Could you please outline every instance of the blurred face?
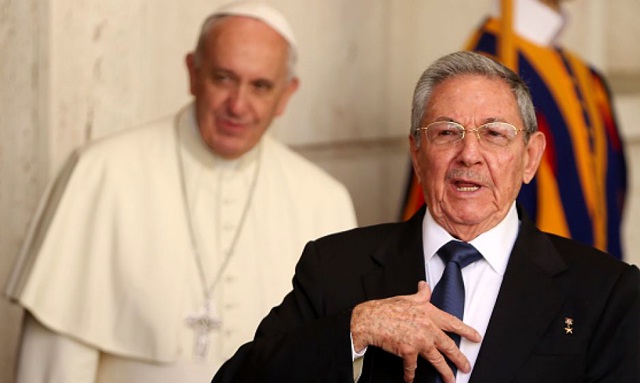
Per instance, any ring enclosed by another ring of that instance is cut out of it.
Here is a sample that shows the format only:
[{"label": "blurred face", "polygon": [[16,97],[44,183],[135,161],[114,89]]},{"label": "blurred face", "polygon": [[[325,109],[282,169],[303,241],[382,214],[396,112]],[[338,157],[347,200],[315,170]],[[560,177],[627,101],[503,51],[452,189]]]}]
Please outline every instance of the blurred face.
[{"label": "blurred face", "polygon": [[560,3],[566,0],[540,0],[541,3],[545,4],[551,8],[557,11],[561,10],[560,9]]},{"label": "blurred face", "polygon": [[[504,218],[515,199],[523,182],[529,183],[536,172],[545,144],[544,136],[539,132],[532,134],[529,143],[525,144],[524,133],[520,132],[510,144],[503,147],[480,142],[475,132],[467,132],[462,140],[454,143],[439,145],[429,141],[424,131],[419,135],[420,145],[410,136],[412,160],[430,212],[436,221],[455,237],[467,242],[494,227]],[[505,82],[477,75],[463,75],[445,81],[435,87],[425,111],[422,127],[436,121],[454,121],[471,130],[489,122],[500,121],[509,123],[520,129],[524,128],[515,97]]]},{"label": "blurred face", "polygon": [[208,33],[199,62],[196,63],[195,54],[189,54],[186,61],[189,71],[191,92],[195,99],[196,118],[201,135],[206,144],[220,156],[231,159],[240,157],[256,145],[270,124],[273,118],[282,114],[291,95],[298,87],[297,79],[288,80],[287,76],[288,44],[279,34],[265,24],[255,19],[244,17],[227,17],[216,24]]}]

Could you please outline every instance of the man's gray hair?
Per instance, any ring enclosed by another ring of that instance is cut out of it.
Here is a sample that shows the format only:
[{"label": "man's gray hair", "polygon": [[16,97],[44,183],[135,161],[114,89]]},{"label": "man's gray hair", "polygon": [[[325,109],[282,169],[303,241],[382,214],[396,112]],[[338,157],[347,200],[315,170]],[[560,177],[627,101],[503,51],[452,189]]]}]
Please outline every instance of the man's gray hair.
[{"label": "man's gray hair", "polygon": [[[202,25],[194,53],[194,63],[196,67],[200,66],[206,45],[207,39],[209,36],[209,32],[220,22],[228,17],[234,16],[236,15],[222,14],[218,14],[216,13],[206,18]],[[296,77],[297,53],[296,47],[292,45],[291,41],[284,36],[283,37],[287,43],[288,49],[287,72],[287,80],[290,80]]]},{"label": "man's gray hair", "polygon": [[530,134],[538,130],[535,110],[529,89],[523,80],[514,72],[502,64],[484,55],[468,51],[461,51],[444,56],[436,61],[424,71],[417,83],[413,97],[411,121],[411,133],[419,144],[419,138],[420,130],[426,107],[429,103],[435,87],[446,80],[463,75],[479,75],[503,80],[510,88],[516,99],[521,117],[525,126],[525,142],[527,142]]}]

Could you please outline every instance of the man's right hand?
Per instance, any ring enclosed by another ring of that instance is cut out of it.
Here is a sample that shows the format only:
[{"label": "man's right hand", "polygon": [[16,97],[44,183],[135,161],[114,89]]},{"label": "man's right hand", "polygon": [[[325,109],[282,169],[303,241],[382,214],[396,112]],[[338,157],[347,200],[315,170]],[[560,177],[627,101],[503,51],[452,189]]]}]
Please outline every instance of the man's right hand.
[{"label": "man's right hand", "polygon": [[378,347],[403,359],[405,382],[412,383],[415,376],[419,354],[432,364],[441,375],[445,383],[455,383],[455,376],[445,360],[445,356],[450,360],[463,372],[469,372],[471,367],[469,362],[446,332],[455,333],[473,342],[478,342],[482,339],[479,333],[454,316],[439,309],[430,302],[431,290],[426,282],[422,281],[418,283],[418,291],[414,294],[364,302],[356,306],[353,310],[351,320],[351,332],[355,351],[361,351],[368,346]]}]

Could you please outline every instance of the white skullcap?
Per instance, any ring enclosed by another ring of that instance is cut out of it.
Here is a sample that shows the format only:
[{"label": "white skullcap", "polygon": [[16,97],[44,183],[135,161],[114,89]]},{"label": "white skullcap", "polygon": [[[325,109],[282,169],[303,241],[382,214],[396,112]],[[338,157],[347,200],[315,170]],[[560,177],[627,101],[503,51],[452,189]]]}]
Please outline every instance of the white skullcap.
[{"label": "white skullcap", "polygon": [[213,16],[241,16],[255,18],[265,23],[281,35],[289,44],[293,51],[297,53],[297,44],[292,29],[284,16],[277,10],[261,1],[251,0],[240,0],[228,4],[221,7],[214,12]]}]

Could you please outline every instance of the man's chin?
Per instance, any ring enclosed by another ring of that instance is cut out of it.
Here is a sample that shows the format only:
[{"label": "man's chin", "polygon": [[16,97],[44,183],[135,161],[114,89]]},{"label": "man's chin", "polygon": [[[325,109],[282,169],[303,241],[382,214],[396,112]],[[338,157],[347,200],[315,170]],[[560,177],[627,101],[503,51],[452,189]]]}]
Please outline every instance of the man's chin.
[{"label": "man's chin", "polygon": [[457,203],[443,207],[443,215],[446,216],[449,221],[457,225],[468,226],[474,226],[480,224],[485,221],[487,217],[491,216],[492,213],[486,212],[487,206],[488,203]]},{"label": "man's chin", "polygon": [[251,149],[246,147],[247,146],[236,142],[226,142],[222,143],[218,142],[212,147],[210,146],[214,153],[223,158],[229,160],[236,159],[240,157]]}]

